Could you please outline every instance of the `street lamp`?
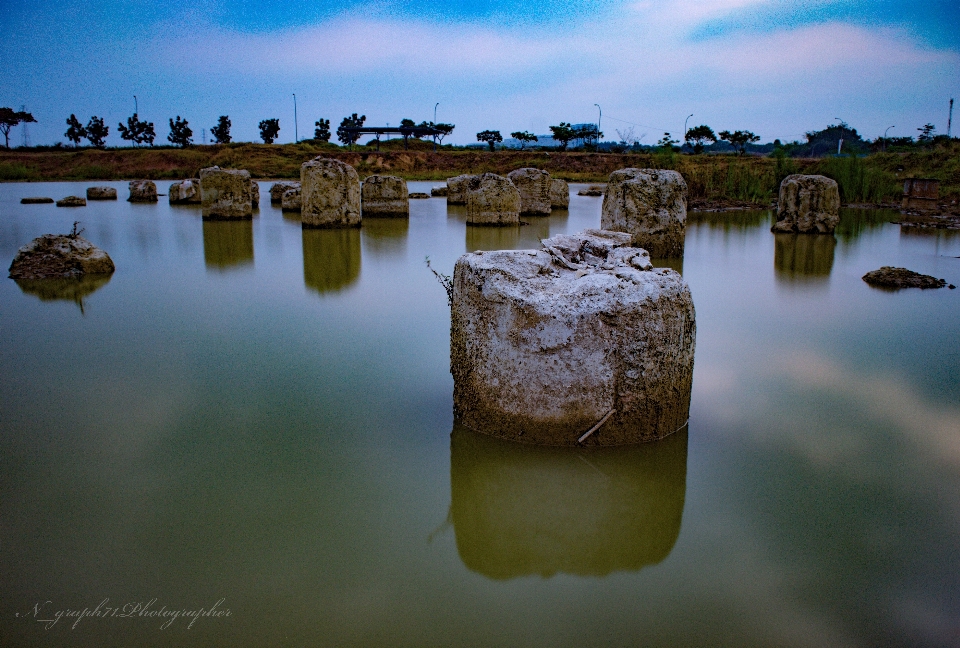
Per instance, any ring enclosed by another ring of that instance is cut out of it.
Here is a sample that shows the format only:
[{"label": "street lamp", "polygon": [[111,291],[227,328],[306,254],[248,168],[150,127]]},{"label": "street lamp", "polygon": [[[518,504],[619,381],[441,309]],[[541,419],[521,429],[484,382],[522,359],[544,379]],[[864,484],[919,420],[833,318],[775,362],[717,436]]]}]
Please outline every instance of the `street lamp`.
[{"label": "street lamp", "polygon": [[886,152],[885,151],[885,146],[887,137],[887,133],[891,128],[895,128],[895,126],[890,126],[885,130],[883,138],[882,147],[882,151]]},{"label": "street lamp", "polygon": [[[439,103],[440,102],[436,102],[434,110],[434,114],[433,127],[436,128],[437,110]],[[433,137],[433,141],[434,145],[433,150],[436,151],[436,147],[437,141],[436,134],[434,134]]]},{"label": "street lamp", "polygon": [[602,110],[599,104],[593,104],[597,107],[599,112],[597,126],[597,148],[599,151],[599,146],[600,128],[602,117]]},{"label": "street lamp", "polygon": [[838,143],[838,148],[837,155],[840,156],[843,142],[843,128],[845,121],[840,118],[836,118],[834,119],[840,122],[840,137]]},{"label": "street lamp", "polygon": [[684,129],[684,144],[686,143],[687,125],[688,121],[693,115],[694,114],[689,114],[685,120]]},{"label": "street lamp", "polygon": [[298,143],[298,130],[297,107],[296,96],[293,92],[294,107],[295,115],[295,143]]},{"label": "street lamp", "polygon": [[135,114],[138,114],[138,106],[137,97],[138,96],[134,95],[135,103]]}]

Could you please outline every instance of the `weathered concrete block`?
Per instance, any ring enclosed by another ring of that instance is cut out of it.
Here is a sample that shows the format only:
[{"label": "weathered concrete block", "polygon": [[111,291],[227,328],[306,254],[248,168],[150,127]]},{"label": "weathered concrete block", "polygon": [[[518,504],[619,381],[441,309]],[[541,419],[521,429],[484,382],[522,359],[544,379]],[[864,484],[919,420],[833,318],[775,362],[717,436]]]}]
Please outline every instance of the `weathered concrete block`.
[{"label": "weathered concrete block", "polygon": [[838,185],[835,181],[825,176],[793,174],[785,178],[780,184],[777,213],[777,219],[771,231],[786,233],[790,232],[820,234],[832,234],[838,224],[840,201]]},{"label": "weathered concrete block", "polygon": [[68,196],[56,201],[56,207],[81,207],[86,206],[87,203],[85,198],[77,196]]},{"label": "weathered concrete block", "polygon": [[158,198],[156,186],[154,182],[150,180],[137,180],[129,182],[129,190],[130,194],[128,198],[128,202],[157,202]]},{"label": "weathered concrete block", "polygon": [[467,205],[467,194],[471,186],[479,176],[469,174],[465,174],[447,179],[447,201],[448,205]]},{"label": "weathered concrete block", "polygon": [[215,166],[200,170],[200,179],[202,195],[202,217],[214,219],[241,219],[252,218],[252,203],[250,173],[246,170],[224,169]]},{"label": "weathered concrete block", "polygon": [[48,197],[24,197],[26,198],[21,198],[20,203],[23,204],[47,204],[56,202],[52,198]]},{"label": "weathered concrete block", "polygon": [[251,205],[255,208],[259,206],[260,198],[259,184],[254,180],[250,179],[250,185]]},{"label": "weathered concrete block", "polygon": [[338,227],[358,227],[361,223],[361,192],[359,176],[353,167],[337,160],[318,157],[301,165],[301,219],[304,226],[333,228]]},{"label": "weathered concrete block", "polygon": [[522,168],[510,172],[507,176],[520,192],[521,200],[520,214],[540,216],[550,214],[552,204],[550,192],[551,186],[551,178],[548,172],[534,168]]},{"label": "weathered concrete block", "polygon": [[117,200],[118,197],[116,188],[110,187],[88,187],[86,190],[86,196],[87,200]]},{"label": "weathered concrete block", "polygon": [[676,171],[665,170],[626,168],[614,172],[610,175],[603,201],[601,216],[601,227],[606,230],[625,232],[631,235],[633,245],[645,249],[655,258],[683,257],[684,248],[687,196],[687,186],[682,176]]},{"label": "weathered concrete block", "polygon": [[468,182],[469,189],[467,195],[467,223],[478,225],[519,225],[519,215],[521,207],[521,198],[519,190],[508,178],[490,173],[485,173]]},{"label": "weathered concrete block", "polygon": [[567,182],[561,179],[551,179],[550,194],[551,207],[554,209],[568,209],[570,197],[570,190]]},{"label": "weathered concrete block", "polygon": [[115,266],[108,254],[79,235],[61,235],[47,234],[37,238],[19,249],[9,269],[9,277],[16,279],[40,279],[58,277],[79,277],[86,274],[101,274],[114,272]]},{"label": "weathered concrete block", "polygon": [[448,187],[446,185],[442,186],[432,187],[430,191],[430,195],[434,197],[447,197],[448,193]]},{"label": "weathered concrete block", "polygon": [[295,181],[281,181],[273,184],[270,189],[271,203],[278,204],[282,202],[283,195],[288,191],[292,189],[300,189],[300,183]]},{"label": "weathered concrete block", "polygon": [[200,181],[199,179],[187,179],[171,184],[168,190],[168,196],[169,204],[202,204],[202,195]]},{"label": "weathered concrete block", "polygon": [[299,186],[286,191],[282,196],[281,205],[282,211],[287,212],[300,212],[302,207],[301,196],[301,190]]},{"label": "weathered concrete block", "polygon": [[363,216],[392,217],[409,217],[409,200],[407,184],[405,180],[399,177],[383,175],[372,175],[364,179],[361,188],[361,204]]},{"label": "weathered concrete block", "polygon": [[453,281],[451,337],[451,369],[454,379],[454,409],[464,424],[477,431],[523,442],[550,445],[575,445],[583,434],[606,417],[605,423],[583,443],[598,445],[620,445],[659,439],[683,427],[688,417],[695,344],[695,313],[689,288],[680,275],[670,269],[652,269],[647,251],[631,247],[629,234],[589,229],[579,234],[555,236],[544,241],[545,249],[464,254],[456,263]]}]

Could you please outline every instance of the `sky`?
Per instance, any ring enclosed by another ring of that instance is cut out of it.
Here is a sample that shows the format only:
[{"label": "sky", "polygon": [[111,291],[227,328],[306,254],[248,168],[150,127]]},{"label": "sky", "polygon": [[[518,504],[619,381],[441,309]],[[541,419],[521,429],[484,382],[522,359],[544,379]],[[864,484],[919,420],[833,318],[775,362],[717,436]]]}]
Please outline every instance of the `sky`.
[{"label": "sky", "polygon": [[[65,143],[66,117],[102,116],[110,127],[109,145],[123,145],[116,128],[138,107],[141,118],[154,122],[159,142],[166,142],[170,117],[187,118],[198,143],[222,114],[231,117],[234,141],[259,141],[258,121],[278,117],[281,143],[311,137],[316,119],[330,119],[334,129],[343,117],[356,112],[367,116],[366,125],[396,125],[405,118],[450,123],[457,127],[445,143],[471,144],[480,130],[527,131],[542,135],[558,122],[599,123],[607,141],[630,135],[652,145],[668,131],[680,140],[685,126],[710,125],[715,131],[745,129],[757,133],[763,142],[803,140],[805,132],[845,121],[870,140],[880,135],[913,136],[928,121],[946,133],[950,97],[960,98],[960,1],[952,0],[545,0],[534,2],[439,0],[310,2],[306,0],[196,0],[185,4],[122,0],[4,0],[4,31],[0,53],[6,71],[0,89],[0,106],[25,107],[39,122],[28,126],[30,144]],[[11,132],[11,144],[22,142],[21,126]]]}]

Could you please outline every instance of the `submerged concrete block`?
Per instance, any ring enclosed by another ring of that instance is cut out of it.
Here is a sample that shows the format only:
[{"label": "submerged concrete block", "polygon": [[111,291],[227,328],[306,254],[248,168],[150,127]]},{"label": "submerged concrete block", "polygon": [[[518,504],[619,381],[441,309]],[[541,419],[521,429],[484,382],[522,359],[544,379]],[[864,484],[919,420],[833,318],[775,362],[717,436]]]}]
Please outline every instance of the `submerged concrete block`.
[{"label": "submerged concrete block", "polygon": [[490,173],[486,173],[475,177],[467,183],[467,223],[478,225],[518,225],[521,206],[521,198],[519,190],[508,178]]},{"label": "submerged concrete block", "polygon": [[448,205],[467,205],[467,194],[472,183],[478,176],[469,174],[465,174],[448,179],[446,196]]},{"label": "submerged concrete block", "polygon": [[271,199],[271,203],[277,204],[282,202],[282,198],[286,192],[292,189],[300,190],[300,183],[296,181],[280,181],[274,183],[271,187],[269,191]]},{"label": "submerged concrete block", "polygon": [[568,209],[570,197],[569,192],[569,187],[567,182],[561,179],[555,178],[551,180],[550,191],[551,208],[556,209]]},{"label": "submerged concrete block", "polygon": [[406,180],[399,177],[382,175],[372,175],[364,179],[361,188],[361,202],[363,216],[396,217],[409,217],[409,198]]},{"label": "submerged concrete block", "polygon": [[202,197],[202,217],[214,219],[239,219],[252,218],[252,202],[250,174],[247,170],[223,169],[216,166],[200,170],[200,178]]},{"label": "submerged concrete block", "polygon": [[301,190],[299,186],[286,191],[283,195],[281,201],[281,207],[283,212],[300,212],[302,207],[301,196]]},{"label": "submerged concrete block", "polygon": [[572,445],[598,422],[605,423],[583,442],[594,445],[623,445],[659,439],[683,427],[688,417],[695,344],[695,313],[689,288],[680,275],[671,269],[652,269],[647,251],[631,247],[629,234],[588,229],[580,234],[557,236],[544,240],[544,250],[481,252],[463,255],[456,263],[453,281],[451,337],[451,369],[454,379],[454,409],[464,424],[477,431],[522,442],[549,445]]},{"label": "submerged concrete block", "polygon": [[534,168],[522,168],[510,172],[507,176],[520,192],[521,200],[521,206],[520,213],[525,215],[544,216],[550,214],[552,205],[551,196],[551,178],[548,172]]},{"label": "submerged concrete block", "polygon": [[259,185],[257,181],[250,179],[250,189],[251,201],[252,207],[259,207],[260,198]]},{"label": "submerged concrete block", "polygon": [[188,179],[171,184],[168,190],[168,196],[169,204],[202,204],[202,194],[199,179]]},{"label": "submerged concrete block", "polygon": [[838,185],[835,181],[825,176],[794,174],[786,177],[780,184],[776,221],[772,228],[772,232],[791,233],[832,234],[838,224],[840,201]]},{"label": "submerged concrete block", "polygon": [[150,180],[137,180],[129,182],[129,192],[128,202],[157,202],[158,198],[156,186],[154,182]]},{"label": "submerged concrete block", "polygon": [[353,167],[337,160],[318,157],[301,165],[301,219],[304,226],[333,228],[340,227],[359,227],[361,223],[361,190],[359,176]]},{"label": "submerged concrete block", "polygon": [[629,233],[632,238],[632,245],[646,249],[653,258],[683,257],[684,248],[687,196],[687,184],[677,171],[649,169],[626,168],[614,172],[610,175],[602,206],[601,225],[603,229]]},{"label": "submerged concrete block", "polygon": [[116,188],[110,187],[88,187],[86,190],[86,196],[87,200],[117,200],[118,197]]}]

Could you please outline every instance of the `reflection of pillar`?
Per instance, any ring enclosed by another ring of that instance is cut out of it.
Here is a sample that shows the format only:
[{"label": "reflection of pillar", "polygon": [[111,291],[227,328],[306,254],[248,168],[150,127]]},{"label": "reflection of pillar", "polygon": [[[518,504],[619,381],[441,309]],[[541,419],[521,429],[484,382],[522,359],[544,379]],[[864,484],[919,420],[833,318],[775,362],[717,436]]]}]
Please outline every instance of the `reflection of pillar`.
[{"label": "reflection of pillar", "polygon": [[76,277],[54,277],[39,279],[14,279],[18,286],[25,293],[34,295],[43,301],[56,301],[60,300],[73,301],[83,310],[83,299],[107,284],[112,279],[112,273],[108,274],[87,274]]},{"label": "reflection of pillar", "polygon": [[305,227],[302,231],[304,277],[305,285],[321,293],[341,290],[355,282],[359,278],[361,263],[361,237],[360,230],[355,228],[319,229]]},{"label": "reflection of pillar", "polygon": [[361,231],[361,235],[365,249],[375,254],[383,256],[403,256],[406,251],[409,228],[409,218],[369,218],[364,216],[363,225]]},{"label": "reflection of pillar", "polygon": [[789,281],[823,281],[828,278],[832,270],[836,240],[833,235],[795,234],[778,234],[774,234],[775,244],[775,272],[778,280]]},{"label": "reflection of pillar", "polygon": [[204,220],[202,224],[205,262],[208,268],[225,269],[229,267],[250,264],[254,261],[253,227],[252,220]]},{"label": "reflection of pillar", "polygon": [[520,238],[521,225],[495,227],[480,225],[467,225],[466,227],[466,252],[483,251],[508,250],[517,249]]},{"label": "reflection of pillar", "polygon": [[540,242],[543,239],[549,238],[550,232],[551,217],[535,216],[525,216],[522,221],[528,223],[525,225],[521,225],[516,247],[519,249],[540,249],[542,246]]},{"label": "reflection of pillar", "polygon": [[615,571],[635,571],[664,560],[671,552],[679,534],[685,499],[687,428],[656,442],[628,447],[586,449],[527,446],[478,434],[456,422],[451,437],[451,515],[459,555],[468,568],[491,578],[504,579],[536,574],[547,578],[558,572],[599,577]]}]

